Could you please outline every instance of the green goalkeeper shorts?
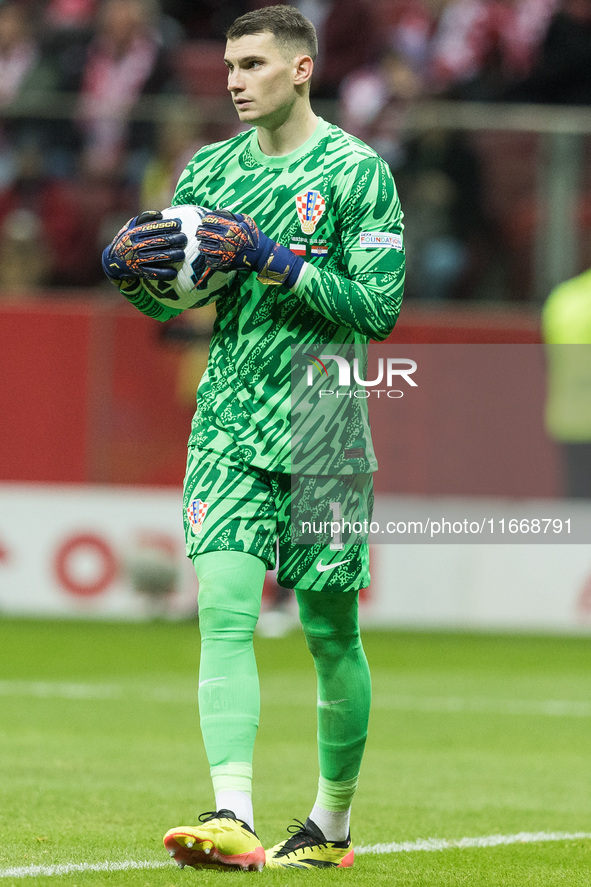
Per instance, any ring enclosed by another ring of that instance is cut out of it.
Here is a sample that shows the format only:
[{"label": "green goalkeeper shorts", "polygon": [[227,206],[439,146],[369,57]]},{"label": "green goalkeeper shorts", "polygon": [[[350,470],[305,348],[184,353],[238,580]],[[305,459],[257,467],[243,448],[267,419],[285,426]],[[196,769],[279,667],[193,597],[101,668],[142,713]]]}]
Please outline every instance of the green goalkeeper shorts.
[{"label": "green goalkeeper shorts", "polygon": [[227,456],[190,446],[184,485],[183,509],[187,555],[191,558],[209,551],[242,551],[258,557],[272,570],[278,560],[278,583],[286,588],[338,592],[359,590],[368,586],[370,581],[367,536],[373,508],[373,483],[371,474],[331,476],[300,476],[270,472],[238,462]]}]

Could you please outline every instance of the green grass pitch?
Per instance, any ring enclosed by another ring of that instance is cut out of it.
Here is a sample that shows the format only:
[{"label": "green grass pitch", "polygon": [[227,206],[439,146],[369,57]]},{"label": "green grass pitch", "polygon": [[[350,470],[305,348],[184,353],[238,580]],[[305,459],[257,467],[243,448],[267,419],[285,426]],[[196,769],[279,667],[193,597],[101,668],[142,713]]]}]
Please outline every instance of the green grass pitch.
[{"label": "green grass pitch", "polygon": [[[352,822],[354,846],[390,851],[359,853],[352,871],[264,871],[261,875],[177,869],[162,850],[162,835],[171,826],[188,824],[213,804],[197,713],[198,624],[192,623],[117,624],[4,620],[0,630],[0,885],[172,887],[176,885],[210,885],[248,877],[268,885],[289,885],[309,878],[318,886],[343,880],[353,885],[513,887],[591,884],[591,649],[590,639],[365,631],[364,640],[373,675],[374,699],[369,740]],[[266,845],[281,840],[291,819],[308,815],[316,789],[315,688],[311,660],[298,630],[285,639],[256,639],[262,689],[262,714],[255,758],[255,806],[259,836]],[[420,842],[430,838],[449,843],[429,852]],[[463,839],[483,839],[482,845],[448,846]],[[129,869],[105,869],[129,861]]]}]

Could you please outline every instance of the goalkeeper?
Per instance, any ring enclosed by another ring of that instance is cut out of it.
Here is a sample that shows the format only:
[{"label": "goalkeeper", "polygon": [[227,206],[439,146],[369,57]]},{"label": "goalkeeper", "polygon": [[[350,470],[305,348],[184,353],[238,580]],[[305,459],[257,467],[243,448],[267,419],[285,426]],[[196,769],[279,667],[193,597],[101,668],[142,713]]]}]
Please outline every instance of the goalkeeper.
[{"label": "goalkeeper", "polygon": [[[210,209],[197,233],[210,268],[238,272],[219,298],[207,369],[198,387],[198,404],[190,435],[184,491],[186,546],[198,576],[201,643],[199,698],[201,728],[213,783],[215,809],[200,815],[198,824],[173,828],[165,836],[165,845],[180,866],[256,869],[263,867],[349,867],[354,863],[349,821],[367,734],[370,700],[370,674],[359,634],[358,593],[369,584],[368,547],[327,541],[295,545],[289,528],[292,485],[290,352],[295,344],[320,351],[329,343],[364,347],[371,339],[384,340],[392,331],[400,309],[404,276],[401,210],[389,167],[371,148],[315,115],[309,102],[309,86],[318,43],[313,25],[292,6],[263,7],[238,18],[228,30],[225,57],[229,91],[240,121],[251,127],[229,140],[202,148],[187,165],[178,182],[172,204],[196,204]],[[318,794],[307,816],[286,839],[265,852],[255,830],[251,797],[253,748],[259,719],[259,690],[253,643],[265,571],[274,567],[277,550],[279,584],[295,590],[302,626],[317,674],[319,775]],[[155,301],[142,286],[143,278],[172,279],[186,241],[177,223],[151,211],[134,218],[103,252],[104,272],[140,311],[163,322],[179,312]],[[346,519],[349,502],[360,502],[371,517],[372,473],[377,467],[368,432],[354,445],[336,453],[330,439],[319,443],[318,461],[302,480],[329,521],[337,505]],[[365,401],[358,401],[360,427],[368,429]],[[331,470],[316,470],[332,461]]]}]

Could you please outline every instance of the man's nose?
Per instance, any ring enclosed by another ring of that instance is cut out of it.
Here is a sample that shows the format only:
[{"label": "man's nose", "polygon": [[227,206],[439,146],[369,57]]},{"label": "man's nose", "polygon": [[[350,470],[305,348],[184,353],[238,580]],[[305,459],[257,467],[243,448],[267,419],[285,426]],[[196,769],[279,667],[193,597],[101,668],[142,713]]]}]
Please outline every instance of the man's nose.
[{"label": "man's nose", "polygon": [[229,91],[241,91],[244,87],[242,73],[239,69],[235,69],[228,73],[228,82],[227,87]]}]

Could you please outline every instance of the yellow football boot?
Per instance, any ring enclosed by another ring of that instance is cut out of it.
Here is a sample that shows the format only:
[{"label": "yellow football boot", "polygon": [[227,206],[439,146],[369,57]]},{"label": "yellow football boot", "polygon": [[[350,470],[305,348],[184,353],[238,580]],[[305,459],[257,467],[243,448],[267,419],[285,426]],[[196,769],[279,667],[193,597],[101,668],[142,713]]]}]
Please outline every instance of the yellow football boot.
[{"label": "yellow football boot", "polygon": [[219,811],[204,813],[199,818],[200,826],[182,826],[169,830],[164,837],[164,845],[179,867],[191,866],[195,868],[220,869],[240,869],[246,871],[261,871],[265,864],[265,852],[257,836],[245,822],[236,818],[233,812],[225,808]]},{"label": "yellow football boot", "polygon": [[354,852],[351,841],[350,834],[346,841],[333,842],[327,840],[321,830],[308,818],[305,824],[296,819],[297,825],[289,826],[287,830],[291,833],[290,837],[266,851],[266,867],[271,868],[328,868],[336,867],[340,868],[351,867],[354,861]]}]

